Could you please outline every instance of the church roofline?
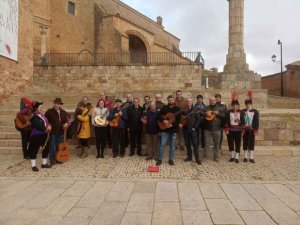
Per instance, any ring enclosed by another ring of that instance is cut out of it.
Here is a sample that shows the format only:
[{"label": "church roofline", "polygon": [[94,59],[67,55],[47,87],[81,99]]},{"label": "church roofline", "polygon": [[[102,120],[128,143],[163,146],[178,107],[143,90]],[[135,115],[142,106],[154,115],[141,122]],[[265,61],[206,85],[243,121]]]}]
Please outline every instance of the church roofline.
[{"label": "church roofline", "polygon": [[[163,28],[165,27],[161,26],[155,21],[143,14],[138,11],[125,3],[119,0],[111,0],[119,4],[124,7],[125,7],[135,13],[141,16],[156,26],[158,26],[159,28]],[[162,30],[162,31],[170,35],[176,39],[180,41],[181,39],[177,37],[169,32],[163,29]],[[122,17],[123,18],[121,14],[120,17]]]}]

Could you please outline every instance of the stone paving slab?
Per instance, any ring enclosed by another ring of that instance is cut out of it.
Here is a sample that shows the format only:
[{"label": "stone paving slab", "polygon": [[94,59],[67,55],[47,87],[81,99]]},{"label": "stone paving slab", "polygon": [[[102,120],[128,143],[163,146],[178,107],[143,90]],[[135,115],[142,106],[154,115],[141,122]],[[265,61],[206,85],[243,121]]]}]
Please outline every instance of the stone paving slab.
[{"label": "stone paving slab", "polygon": [[203,210],[207,210],[204,200],[200,192],[199,187],[197,184],[198,183],[179,183],[178,186],[179,198],[180,200],[181,210],[190,211],[194,211],[192,210],[198,211]]},{"label": "stone paving slab", "polygon": [[255,201],[248,193],[240,184],[222,184],[221,186],[224,191],[234,206],[239,210],[261,210],[261,208]]},{"label": "stone paving slab", "polygon": [[265,184],[266,187],[273,193],[283,202],[295,211],[300,211],[300,196],[295,193],[285,186],[281,184]]},{"label": "stone paving slab", "polygon": [[230,202],[229,200],[225,199],[205,199],[206,203],[214,224],[232,224],[232,225],[236,224],[240,225],[245,223],[243,221],[234,207]]},{"label": "stone paving slab", "polygon": [[152,223],[154,225],[183,225],[182,220],[179,202],[156,202],[154,206],[153,220]]},{"label": "stone paving slab", "polygon": [[182,220],[184,225],[213,225],[210,215],[208,211],[184,211],[183,209],[182,214]]},{"label": "stone paving slab", "polygon": [[270,217],[266,212],[262,211],[239,211],[239,213],[247,225],[276,225],[276,224]]},{"label": "stone paving slab", "polygon": [[[12,178],[3,178],[0,183],[2,183],[0,191],[0,224],[18,224],[22,225],[41,224],[49,224],[96,225],[101,224],[110,225],[144,225],[172,225],[176,224],[185,225],[239,224],[280,225],[298,225],[300,220],[299,210],[295,211],[293,207],[298,206],[290,198],[298,199],[299,195],[291,190],[294,184],[274,183],[217,183],[189,182],[176,180],[164,181],[113,181],[92,179],[86,180],[76,178],[67,180],[50,178],[46,179]],[[244,207],[249,199],[255,200],[258,206]],[[7,197],[2,193],[7,193],[12,186],[16,188],[12,195]],[[210,186],[217,196],[208,195]],[[243,200],[242,203],[233,198],[234,194]],[[33,191],[27,197],[25,193],[31,190]],[[80,204],[80,202],[86,202],[87,198],[89,204]],[[162,196],[168,191],[173,194]],[[288,201],[284,201],[282,197],[287,197]],[[7,181],[7,185],[3,185],[3,181]],[[120,197],[124,192],[125,198]],[[95,195],[94,204],[92,199]]]},{"label": "stone paving slab", "polygon": [[263,198],[257,198],[256,200],[261,207],[272,217],[275,222],[281,225],[299,225],[300,218],[298,214],[295,212],[291,210],[291,209],[278,199],[272,198],[267,199]]}]

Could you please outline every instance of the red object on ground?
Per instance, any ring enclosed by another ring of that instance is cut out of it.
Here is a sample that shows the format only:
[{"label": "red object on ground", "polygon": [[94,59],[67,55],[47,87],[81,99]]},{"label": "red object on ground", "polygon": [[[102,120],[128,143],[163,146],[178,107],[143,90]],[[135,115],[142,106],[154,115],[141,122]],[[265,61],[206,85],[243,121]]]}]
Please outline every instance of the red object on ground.
[{"label": "red object on ground", "polygon": [[159,172],[160,170],[160,168],[156,166],[148,166],[147,171],[150,172]]}]

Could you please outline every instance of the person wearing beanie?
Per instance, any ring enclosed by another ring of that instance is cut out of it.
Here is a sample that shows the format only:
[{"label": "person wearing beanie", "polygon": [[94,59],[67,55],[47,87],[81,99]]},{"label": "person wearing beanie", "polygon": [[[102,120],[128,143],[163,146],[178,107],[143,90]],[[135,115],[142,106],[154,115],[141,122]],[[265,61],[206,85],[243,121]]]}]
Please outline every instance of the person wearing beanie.
[{"label": "person wearing beanie", "polygon": [[231,156],[228,162],[232,162],[239,163],[239,157],[241,145],[242,131],[243,127],[245,123],[244,118],[244,111],[240,110],[240,106],[235,90],[232,94],[232,100],[231,104],[232,108],[226,113],[225,124],[225,132],[226,132],[229,149]]},{"label": "person wearing beanie", "polygon": [[245,116],[244,114],[245,125],[243,131],[243,142],[244,158],[244,162],[248,162],[248,152],[249,154],[249,160],[251,163],[255,163],[254,158],[255,137],[258,133],[259,125],[259,112],[255,109],[252,106],[252,99],[253,95],[252,91],[248,91],[248,96],[245,101],[245,105],[246,107],[244,110]]},{"label": "person wearing beanie", "polygon": [[43,113],[43,105],[42,107],[43,102],[36,102],[33,106],[33,112],[34,114],[30,122],[31,122],[32,129],[31,136],[29,144],[29,155],[30,153],[32,171],[37,172],[40,170],[36,167],[36,158],[39,148],[42,147],[42,163],[41,167],[44,168],[51,168],[51,165],[48,165],[49,143],[48,136],[49,138],[49,133],[51,130],[51,126],[46,118]]}]

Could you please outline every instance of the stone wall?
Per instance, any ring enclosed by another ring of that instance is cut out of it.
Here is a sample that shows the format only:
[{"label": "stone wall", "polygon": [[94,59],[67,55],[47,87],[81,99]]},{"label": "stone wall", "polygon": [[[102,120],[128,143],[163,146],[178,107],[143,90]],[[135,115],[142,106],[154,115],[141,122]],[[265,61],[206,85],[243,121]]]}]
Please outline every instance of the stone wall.
[{"label": "stone wall", "polygon": [[299,109],[290,110],[278,109],[276,110],[262,110],[260,114],[260,129],[259,134],[256,139],[257,145],[266,146],[293,146],[300,145],[300,119],[299,115],[300,111]]},{"label": "stone wall", "polygon": [[132,91],[169,90],[184,89],[188,91],[191,90],[201,90],[201,78],[202,70],[200,66],[196,65],[175,65],[147,66],[137,65],[135,66],[60,66],[42,67],[36,66],[34,70],[34,75],[43,79],[47,82],[54,84],[67,90],[79,91],[84,90],[104,90],[108,93],[125,92]]},{"label": "stone wall", "polygon": [[33,53],[32,44],[32,1],[19,0],[19,21],[18,44],[18,62],[0,56],[0,81],[2,85],[0,87],[0,102],[6,99],[9,95],[13,94],[17,94],[32,83],[33,65],[33,61],[32,57]]}]

